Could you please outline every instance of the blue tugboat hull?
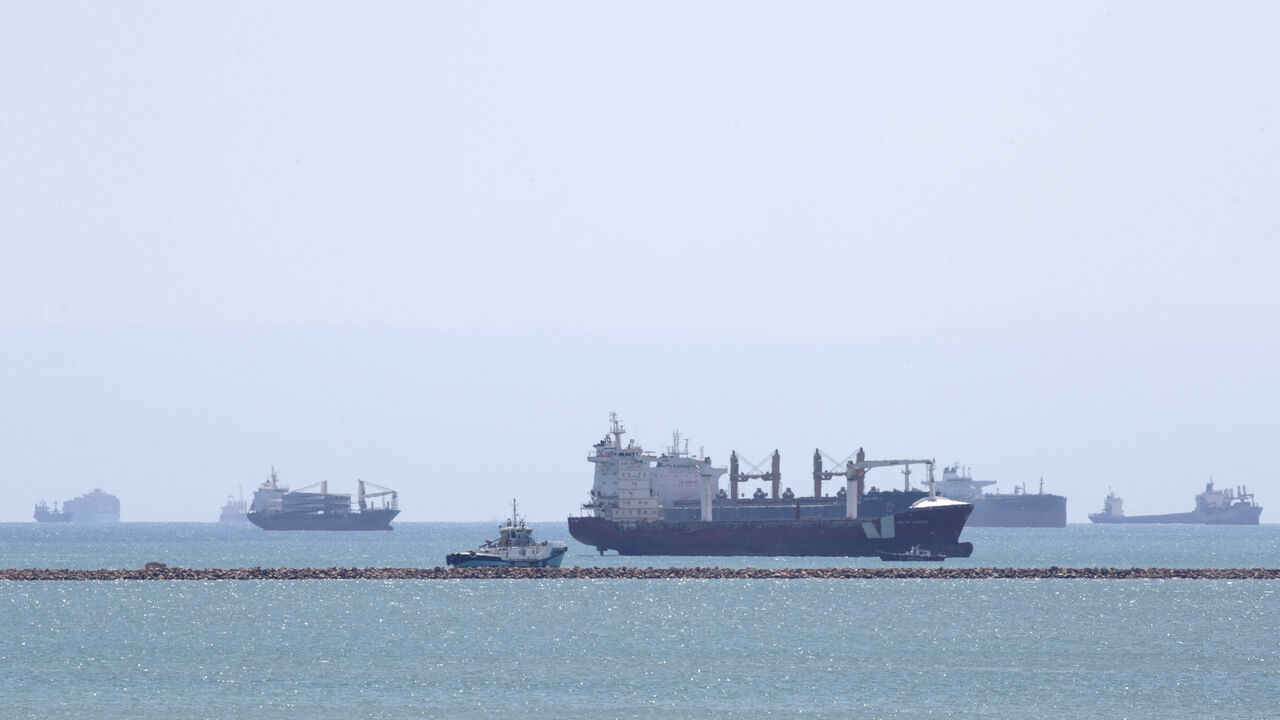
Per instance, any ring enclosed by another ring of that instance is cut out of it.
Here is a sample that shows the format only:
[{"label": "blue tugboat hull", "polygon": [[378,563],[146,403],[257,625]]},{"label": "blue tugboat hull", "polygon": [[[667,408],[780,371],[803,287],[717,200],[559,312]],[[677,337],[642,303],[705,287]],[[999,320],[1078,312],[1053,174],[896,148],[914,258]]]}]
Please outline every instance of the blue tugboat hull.
[{"label": "blue tugboat hull", "polygon": [[513,561],[505,560],[495,554],[478,551],[469,551],[449,554],[446,558],[447,564],[454,567],[559,567],[567,550],[567,547],[554,547],[549,557],[544,559],[532,561]]}]

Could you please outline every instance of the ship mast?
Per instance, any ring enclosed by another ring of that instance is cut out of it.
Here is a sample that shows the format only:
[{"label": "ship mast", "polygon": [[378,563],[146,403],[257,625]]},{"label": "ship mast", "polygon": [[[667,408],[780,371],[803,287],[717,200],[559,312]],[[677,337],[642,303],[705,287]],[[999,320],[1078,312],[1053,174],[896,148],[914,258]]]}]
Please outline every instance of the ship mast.
[{"label": "ship mast", "polygon": [[611,429],[609,433],[614,436],[614,449],[622,449],[621,440],[622,436],[625,432],[625,428],[620,423],[616,412],[610,412]]}]

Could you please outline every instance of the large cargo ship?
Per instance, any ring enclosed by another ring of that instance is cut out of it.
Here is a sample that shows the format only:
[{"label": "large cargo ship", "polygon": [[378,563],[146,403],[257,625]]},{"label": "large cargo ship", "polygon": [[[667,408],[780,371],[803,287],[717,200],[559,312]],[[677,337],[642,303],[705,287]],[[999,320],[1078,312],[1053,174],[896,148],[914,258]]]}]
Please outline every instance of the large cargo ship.
[{"label": "large cargo ship", "polygon": [[60,511],[56,503],[53,510],[49,509],[47,503],[42,501],[35,505],[34,519],[38,522],[114,523],[120,521],[120,504],[117,497],[96,488],[91,492],[64,502]]},{"label": "large cargo ship", "polygon": [[1065,527],[1067,520],[1066,504],[1068,500],[1063,496],[1045,493],[1042,479],[1037,493],[1028,493],[1025,485],[1015,487],[1013,493],[986,493],[982,488],[996,483],[989,480],[977,481],[973,480],[968,468],[961,468],[957,463],[943,469],[942,479],[938,486],[938,493],[949,498],[972,503],[975,509],[966,524],[973,527]]},{"label": "large cargo ship", "polygon": [[[609,434],[595,446],[588,460],[595,465],[595,479],[585,509],[591,514],[567,519],[571,536],[603,553],[610,549],[624,555],[672,555],[875,556],[921,548],[949,556],[968,557],[973,546],[958,539],[973,506],[929,493],[879,493],[874,502],[865,504],[864,473],[873,467],[927,465],[932,476],[933,460],[866,460],[863,451],[845,465],[844,516],[833,518],[811,514],[812,509],[831,505],[830,499],[815,504],[782,497],[754,497],[755,506],[731,502],[716,503],[719,478],[727,469],[713,466],[709,457],[695,458],[680,448],[678,434],[668,452],[657,458],[632,441],[622,444],[624,430],[614,414]],[[668,519],[665,508],[690,503],[690,495],[696,495],[699,513],[697,519]],[[741,517],[742,507],[764,508],[754,517]],[[785,506],[792,515],[783,518],[767,516]]]},{"label": "large cargo ship", "polygon": [[[353,507],[351,494],[328,493],[326,480],[293,492],[279,483],[274,467],[269,477],[255,493],[246,519],[265,530],[319,530],[342,531],[367,530],[391,530],[391,521],[399,513],[397,493],[392,490],[358,480],[357,505]],[[384,498],[376,507],[368,501],[374,498]],[[372,493],[366,490],[366,485],[375,489]],[[318,492],[307,492],[313,488],[318,488]]]},{"label": "large cargo ship", "polygon": [[1254,525],[1259,524],[1262,507],[1256,504],[1254,497],[1243,485],[1236,489],[1216,490],[1212,479],[1206,484],[1205,491],[1196,496],[1196,506],[1193,512],[1138,516],[1126,516],[1123,511],[1123,499],[1111,492],[1107,495],[1102,512],[1090,514],[1089,518],[1093,523],[1108,524],[1162,524],[1211,524]]}]

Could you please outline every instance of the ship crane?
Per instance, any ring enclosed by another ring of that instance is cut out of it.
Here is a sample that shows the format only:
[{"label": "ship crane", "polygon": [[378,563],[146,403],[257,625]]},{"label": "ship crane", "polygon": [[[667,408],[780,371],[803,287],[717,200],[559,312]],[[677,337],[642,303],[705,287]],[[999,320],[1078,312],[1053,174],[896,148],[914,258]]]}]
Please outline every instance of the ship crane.
[{"label": "ship crane", "polygon": [[[844,477],[847,472],[843,469],[846,463],[854,459],[856,453],[851,454],[845,458],[838,461],[824,453],[819,449],[815,449],[813,461],[814,498],[823,498],[822,482],[837,477]],[[824,470],[824,461],[834,467],[841,468],[840,470]]]},{"label": "ship crane", "polygon": [[[398,497],[397,492],[385,487],[372,483],[366,483],[366,481],[358,480],[358,505],[361,511],[366,510],[368,499],[386,496],[390,496],[389,508],[398,509]],[[366,485],[378,489],[374,492],[366,492]]]},{"label": "ship crane", "polygon": [[739,496],[738,484],[753,479],[760,479],[771,483],[771,499],[779,499],[780,477],[780,455],[777,449],[771,456],[771,469],[767,471],[760,471],[763,462],[752,465],[747,473],[739,472],[739,457],[736,451],[731,452],[729,464],[729,478],[731,493],[731,499],[736,502]]},{"label": "ship crane", "polygon": [[904,466],[904,480],[909,490],[910,465],[923,464],[927,467],[930,492],[934,493],[934,459],[924,459],[866,460],[864,450],[860,447],[852,460],[845,460],[845,472],[825,471],[821,468],[824,455],[815,448],[814,463],[814,476],[815,497],[821,497],[821,484],[823,480],[842,475],[846,478],[846,515],[850,518],[856,518],[859,504],[865,493],[865,477],[867,470],[879,467]]}]

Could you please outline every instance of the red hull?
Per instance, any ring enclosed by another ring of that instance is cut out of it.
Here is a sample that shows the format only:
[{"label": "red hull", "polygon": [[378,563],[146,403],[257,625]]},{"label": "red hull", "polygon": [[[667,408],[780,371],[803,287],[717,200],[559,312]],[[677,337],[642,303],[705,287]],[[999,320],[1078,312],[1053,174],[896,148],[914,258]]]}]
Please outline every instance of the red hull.
[{"label": "red hull", "polygon": [[960,503],[946,507],[908,510],[881,518],[850,520],[804,520],[620,523],[594,517],[569,517],[569,533],[579,542],[596,547],[598,551],[614,550],[623,555],[733,556],[856,556],[873,557],[886,552],[899,552],[917,546],[955,557],[968,557],[972,551],[972,544],[959,542],[960,533],[974,506]]}]

